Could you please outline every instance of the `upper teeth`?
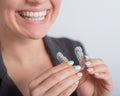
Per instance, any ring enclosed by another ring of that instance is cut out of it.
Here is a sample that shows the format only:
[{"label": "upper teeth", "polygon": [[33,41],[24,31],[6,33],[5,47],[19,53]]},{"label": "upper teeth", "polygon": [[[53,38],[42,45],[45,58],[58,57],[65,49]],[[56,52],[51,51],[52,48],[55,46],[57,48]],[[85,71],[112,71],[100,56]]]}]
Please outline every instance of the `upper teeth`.
[{"label": "upper teeth", "polygon": [[42,17],[46,16],[47,12],[46,11],[34,12],[30,12],[26,11],[28,12],[21,12],[21,16],[22,15],[25,17],[30,17],[35,18]]}]

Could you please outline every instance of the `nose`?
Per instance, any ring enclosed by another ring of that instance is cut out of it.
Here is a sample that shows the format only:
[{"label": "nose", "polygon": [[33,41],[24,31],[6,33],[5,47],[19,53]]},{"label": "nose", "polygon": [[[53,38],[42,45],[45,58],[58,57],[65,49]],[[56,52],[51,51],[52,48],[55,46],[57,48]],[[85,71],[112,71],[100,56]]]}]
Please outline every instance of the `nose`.
[{"label": "nose", "polygon": [[32,3],[37,3],[35,4],[41,3],[43,3],[48,0],[27,0],[27,2]]}]

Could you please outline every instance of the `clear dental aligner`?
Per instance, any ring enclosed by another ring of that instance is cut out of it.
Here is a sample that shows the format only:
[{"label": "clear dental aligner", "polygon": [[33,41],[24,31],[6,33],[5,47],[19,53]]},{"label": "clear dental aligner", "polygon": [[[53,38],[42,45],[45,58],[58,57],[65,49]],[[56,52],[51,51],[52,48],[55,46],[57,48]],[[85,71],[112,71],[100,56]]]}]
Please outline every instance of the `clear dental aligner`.
[{"label": "clear dental aligner", "polygon": [[[79,46],[78,46],[74,48],[74,51],[77,58],[82,69],[81,69],[82,71],[85,67],[85,63],[84,65],[85,59],[85,58],[82,48]],[[64,62],[68,62],[69,61],[68,58],[64,56],[61,52],[58,52],[57,55],[57,59],[60,63]]]},{"label": "clear dental aligner", "polygon": [[75,54],[79,62],[81,60],[84,55],[83,56],[82,48],[78,46],[76,48],[75,46],[74,52],[75,50]]},{"label": "clear dental aligner", "polygon": [[76,46],[78,47],[75,47],[74,51],[77,58],[80,63],[80,66],[82,67],[82,71],[85,67],[85,63],[84,65],[85,58],[82,48],[80,46]]},{"label": "clear dental aligner", "polygon": [[57,55],[57,59],[60,63],[64,62],[68,62],[70,60],[66,59],[68,58],[66,57],[60,52],[58,52]]}]

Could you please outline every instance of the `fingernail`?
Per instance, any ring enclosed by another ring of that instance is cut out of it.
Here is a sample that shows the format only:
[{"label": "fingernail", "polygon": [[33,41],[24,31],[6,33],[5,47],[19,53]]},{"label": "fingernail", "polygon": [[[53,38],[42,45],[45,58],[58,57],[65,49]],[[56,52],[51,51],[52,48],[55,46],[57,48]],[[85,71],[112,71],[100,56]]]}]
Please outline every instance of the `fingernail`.
[{"label": "fingernail", "polygon": [[81,70],[81,66],[79,65],[73,66],[76,68],[74,69],[78,71]]},{"label": "fingernail", "polygon": [[87,69],[88,72],[92,72],[93,70],[93,68],[91,68]]},{"label": "fingernail", "polygon": [[98,73],[93,73],[97,76],[100,74]]},{"label": "fingernail", "polygon": [[87,66],[90,66],[91,64],[91,62],[87,61],[89,62],[85,62],[86,67]]},{"label": "fingernail", "polygon": [[85,55],[85,58],[88,59],[89,59],[89,56]]},{"label": "fingernail", "polygon": [[78,81],[74,84],[78,85],[79,83],[79,81]]},{"label": "fingernail", "polygon": [[66,63],[70,66],[71,66],[75,63],[73,62],[75,61],[71,60]]},{"label": "fingernail", "polygon": [[77,75],[78,77],[82,77],[83,74],[81,73],[77,73]]}]

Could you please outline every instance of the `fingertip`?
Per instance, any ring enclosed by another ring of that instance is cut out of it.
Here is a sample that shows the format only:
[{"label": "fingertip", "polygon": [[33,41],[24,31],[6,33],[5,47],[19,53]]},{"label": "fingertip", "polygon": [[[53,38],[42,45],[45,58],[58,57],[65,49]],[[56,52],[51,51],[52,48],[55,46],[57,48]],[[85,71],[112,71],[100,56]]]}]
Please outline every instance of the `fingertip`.
[{"label": "fingertip", "polygon": [[94,72],[94,77],[98,78],[99,79],[103,79],[104,78],[103,75],[97,72],[95,74]]},{"label": "fingertip", "polygon": [[92,68],[88,68],[87,71],[89,72],[93,72],[95,70]]},{"label": "fingertip", "polygon": [[79,83],[79,81],[75,82],[76,85],[80,84]]},{"label": "fingertip", "polygon": [[83,75],[80,71],[78,74],[77,72],[77,76],[81,78]]},{"label": "fingertip", "polygon": [[97,73],[94,73],[95,76],[99,76],[101,74]]},{"label": "fingertip", "polygon": [[85,55],[85,58],[87,59],[91,58],[87,55]]},{"label": "fingertip", "polygon": [[86,61],[88,62],[85,62],[85,64],[87,67],[91,65],[92,63],[90,61]]},{"label": "fingertip", "polygon": [[74,65],[74,61],[72,60],[71,60],[66,63],[70,66]]}]

